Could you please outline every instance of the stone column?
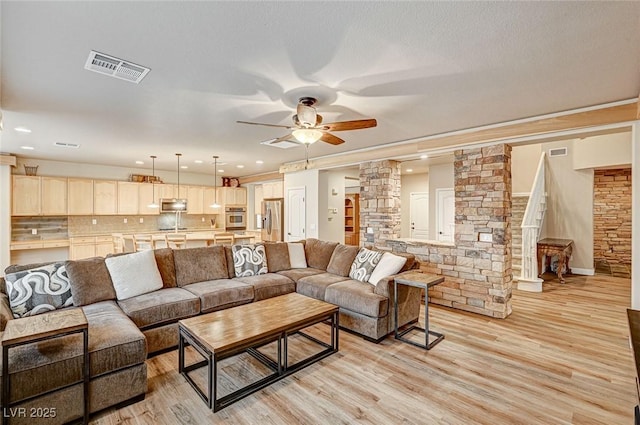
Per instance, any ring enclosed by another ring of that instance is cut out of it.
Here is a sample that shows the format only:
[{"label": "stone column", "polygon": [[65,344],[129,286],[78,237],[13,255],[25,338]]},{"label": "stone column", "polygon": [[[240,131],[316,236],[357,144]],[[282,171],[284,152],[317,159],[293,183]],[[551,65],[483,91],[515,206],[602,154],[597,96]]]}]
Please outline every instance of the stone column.
[{"label": "stone column", "polygon": [[[372,245],[387,239],[396,239],[400,237],[400,191],[401,187],[400,168],[400,162],[391,160],[360,163],[360,238],[361,244]],[[373,231],[368,234],[367,229]]]},{"label": "stone column", "polygon": [[[512,278],[511,255],[511,148],[508,144],[482,148],[457,150],[455,154],[455,181],[456,227],[455,240],[457,257],[454,269],[463,281],[460,285],[461,296],[466,298],[466,306],[455,306],[459,308],[472,307],[474,311],[500,318],[506,318],[511,312]],[[481,236],[488,241],[480,241]]]}]

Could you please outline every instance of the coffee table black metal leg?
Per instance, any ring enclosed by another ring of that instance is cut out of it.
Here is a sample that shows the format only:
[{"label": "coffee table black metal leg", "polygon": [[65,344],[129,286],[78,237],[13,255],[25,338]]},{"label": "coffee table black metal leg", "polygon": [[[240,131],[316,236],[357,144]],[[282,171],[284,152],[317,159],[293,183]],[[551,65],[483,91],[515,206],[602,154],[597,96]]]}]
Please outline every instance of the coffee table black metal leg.
[{"label": "coffee table black metal leg", "polygon": [[83,329],[83,343],[84,365],[83,371],[84,373],[83,379],[84,415],[83,419],[85,424],[89,424],[89,415],[90,411],[89,396],[90,372],[89,342],[88,328]]}]

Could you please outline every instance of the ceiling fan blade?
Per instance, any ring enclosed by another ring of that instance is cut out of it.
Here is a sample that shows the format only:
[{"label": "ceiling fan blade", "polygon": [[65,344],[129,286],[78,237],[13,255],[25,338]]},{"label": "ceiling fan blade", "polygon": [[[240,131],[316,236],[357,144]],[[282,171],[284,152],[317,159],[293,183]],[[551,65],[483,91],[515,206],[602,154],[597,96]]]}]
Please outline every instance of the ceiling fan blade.
[{"label": "ceiling fan blade", "polygon": [[325,142],[333,145],[337,145],[345,143],[345,141],[344,140],[329,133],[324,133],[320,139],[321,140]]},{"label": "ceiling fan blade", "polygon": [[272,127],[285,128],[289,129],[293,128],[291,126],[283,125],[270,124],[264,123],[260,123],[244,121],[236,121],[237,123],[253,125],[267,126]]},{"label": "ceiling fan blade", "polygon": [[376,127],[377,123],[376,119],[365,119],[361,120],[357,120],[337,122],[324,124],[322,127],[329,131],[340,131],[362,129]]}]

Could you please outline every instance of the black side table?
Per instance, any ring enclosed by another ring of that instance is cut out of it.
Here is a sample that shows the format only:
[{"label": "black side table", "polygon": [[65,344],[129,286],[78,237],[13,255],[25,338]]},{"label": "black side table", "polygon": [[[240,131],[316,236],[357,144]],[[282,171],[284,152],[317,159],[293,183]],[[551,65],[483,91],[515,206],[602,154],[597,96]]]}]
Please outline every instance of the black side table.
[{"label": "black side table", "polygon": [[[444,277],[436,275],[416,272],[402,274],[394,279],[394,315],[395,323],[394,334],[395,338],[404,342],[429,350],[444,339],[444,334],[429,330],[428,293],[428,288],[444,282]],[[422,288],[425,290],[425,327],[423,328],[416,325],[412,325],[400,332],[398,330],[398,285],[404,285]],[[423,331],[425,334],[425,344],[423,345],[402,337],[413,330]],[[429,336],[431,334],[437,338],[433,341],[429,342]]]}]

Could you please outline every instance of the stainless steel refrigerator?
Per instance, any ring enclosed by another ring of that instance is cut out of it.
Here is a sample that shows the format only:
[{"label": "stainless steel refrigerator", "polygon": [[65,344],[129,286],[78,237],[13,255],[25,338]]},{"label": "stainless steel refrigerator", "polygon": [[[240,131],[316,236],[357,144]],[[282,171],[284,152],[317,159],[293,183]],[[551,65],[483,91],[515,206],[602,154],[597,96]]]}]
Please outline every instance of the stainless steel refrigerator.
[{"label": "stainless steel refrigerator", "polygon": [[284,205],[283,198],[277,198],[273,199],[264,199],[262,203],[262,241],[283,241],[284,232],[283,225],[283,219]]}]

